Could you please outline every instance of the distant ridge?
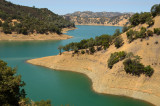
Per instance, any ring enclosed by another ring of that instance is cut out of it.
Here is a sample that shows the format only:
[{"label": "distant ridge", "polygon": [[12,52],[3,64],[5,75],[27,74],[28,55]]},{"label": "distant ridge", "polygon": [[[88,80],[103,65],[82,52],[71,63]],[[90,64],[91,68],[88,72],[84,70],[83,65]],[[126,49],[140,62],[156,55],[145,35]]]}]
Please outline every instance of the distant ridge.
[{"label": "distant ridge", "polygon": [[119,26],[128,25],[129,23],[129,18],[135,13],[128,13],[112,12],[97,12],[87,11],[79,12],[81,11],[77,11],[73,13],[71,13],[64,15],[64,18],[75,23],[77,25],[99,25],[114,26]]}]

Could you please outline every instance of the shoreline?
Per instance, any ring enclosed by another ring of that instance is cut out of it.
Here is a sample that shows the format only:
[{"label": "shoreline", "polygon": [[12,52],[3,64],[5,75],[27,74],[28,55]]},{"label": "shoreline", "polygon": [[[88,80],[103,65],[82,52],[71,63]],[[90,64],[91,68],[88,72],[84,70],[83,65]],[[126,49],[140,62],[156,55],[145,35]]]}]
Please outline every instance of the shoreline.
[{"label": "shoreline", "polygon": [[[51,56],[34,59],[28,60],[25,62],[35,65],[37,65],[45,67],[59,71],[61,70],[65,71],[69,71],[81,73],[87,75],[92,81],[92,87],[95,92],[103,94],[117,95],[129,97],[145,101],[155,105],[160,105],[160,89],[158,89],[160,85],[160,80],[159,76],[160,72],[159,73],[160,66],[152,65],[151,64],[155,62],[154,58],[158,58],[156,56],[160,57],[159,52],[160,54],[159,45],[155,46],[154,42],[160,39],[158,36],[153,36],[149,40],[145,40],[144,39],[142,43],[139,39],[134,41],[130,44],[126,42],[125,43],[120,49],[116,49],[114,45],[111,45],[106,52],[102,51],[97,51],[94,55],[80,54],[72,56],[72,51],[70,52],[63,52],[62,55]],[[156,70],[151,78],[145,77],[145,75],[141,75],[140,77],[129,75],[131,74],[126,74],[124,70],[123,61],[116,63],[112,69],[107,68],[107,61],[112,53],[117,52],[120,51],[133,52],[133,54],[138,55],[141,57],[143,57],[141,61],[146,67],[146,65],[150,65]],[[122,34],[123,39],[125,40],[127,39],[124,32],[124,34]],[[159,63],[160,63],[160,60],[155,60]],[[135,49],[135,45],[138,45]],[[145,44],[149,43],[149,45]]]},{"label": "shoreline", "polygon": [[93,80],[90,78],[91,77],[86,74],[82,72],[79,72],[70,70],[66,70],[62,69],[64,70],[50,68],[42,65],[39,65],[29,62],[29,60],[24,61],[29,64],[35,65],[38,66],[43,67],[57,71],[64,71],[65,72],[66,71],[75,73],[83,75],[88,78],[88,79],[91,83],[91,90],[96,93],[100,94],[105,95],[117,96],[122,97],[129,98],[137,100],[147,102],[145,103],[152,105],[153,106],[155,105],[150,102],[145,100],[135,98],[131,96],[121,95],[115,94],[117,93],[110,94],[108,93],[98,92],[94,89],[93,84]]},{"label": "shoreline", "polygon": [[[64,34],[59,35],[55,33],[49,33],[48,35],[44,34],[30,34],[30,35],[16,34],[12,33],[14,34],[5,34],[2,32],[0,32],[0,41],[40,41],[55,40],[64,40],[69,39],[74,37],[72,36],[71,36]],[[64,28],[63,30],[62,28],[62,33],[66,33],[68,31],[78,29],[76,28]]]}]

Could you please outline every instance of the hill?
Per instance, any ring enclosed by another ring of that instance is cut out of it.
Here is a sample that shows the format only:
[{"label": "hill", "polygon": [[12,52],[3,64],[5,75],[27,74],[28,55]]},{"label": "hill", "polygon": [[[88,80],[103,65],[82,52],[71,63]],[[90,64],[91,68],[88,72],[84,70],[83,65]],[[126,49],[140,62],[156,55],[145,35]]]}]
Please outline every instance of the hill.
[{"label": "hill", "polygon": [[29,60],[26,62],[36,65],[47,67],[52,69],[61,70],[72,71],[82,73],[87,75],[92,81],[92,86],[95,91],[99,93],[103,93],[110,94],[127,96],[147,101],[155,105],[159,106],[160,104],[159,99],[160,101],[160,76],[159,78],[160,72],[160,42],[159,44],[160,38],[160,11],[159,9],[160,5],[154,5],[151,9],[151,13],[145,13],[137,14],[133,15],[130,19],[131,26],[126,30],[122,30],[125,31],[121,34],[117,29],[113,36],[106,35],[102,35],[98,37],[84,40],[78,43],[71,43],[63,47],[66,52],[56,56],[52,56],[35,59]]},{"label": "hill", "polygon": [[134,14],[132,13],[127,13],[111,12],[97,12],[86,11],[82,12],[75,12],[71,14],[68,14],[64,15],[65,19],[69,20],[69,21],[73,22],[77,25],[99,25],[114,26],[120,26],[129,25],[129,18]]},{"label": "hill", "polygon": [[45,34],[54,33],[61,34],[62,28],[67,28],[74,27],[74,24],[64,19],[63,17],[56,14],[52,12],[46,8],[39,8],[16,5],[12,3],[5,0],[0,0],[0,30],[6,34],[11,34],[14,32],[18,34],[21,34],[26,35],[35,33],[40,34]]}]

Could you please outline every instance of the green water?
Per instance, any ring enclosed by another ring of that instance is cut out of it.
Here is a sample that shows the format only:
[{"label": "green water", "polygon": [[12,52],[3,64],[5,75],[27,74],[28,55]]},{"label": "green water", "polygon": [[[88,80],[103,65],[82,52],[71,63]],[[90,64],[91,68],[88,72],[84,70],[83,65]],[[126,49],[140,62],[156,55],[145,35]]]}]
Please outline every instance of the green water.
[{"label": "green water", "polygon": [[42,99],[47,100],[45,99],[50,99],[54,105],[55,106],[70,104],[70,106],[125,106],[150,106],[150,104],[146,103],[146,102],[125,97],[108,95],[100,94],[95,93],[91,88],[91,81],[84,75],[76,73],[70,72],[61,71],[57,71],[42,67],[38,66],[36,66],[26,63],[25,61],[29,59],[36,58],[53,55],[57,55],[58,53],[57,47],[60,45],[64,45],[71,42],[79,41],[83,39],[94,37],[105,33],[112,34],[117,28],[122,29],[121,27],[96,26],[76,26],[79,28],[76,30],[70,31],[66,34],[73,36],[74,36],[74,38],[66,40],[60,41],[39,41],[13,42],[1,41],[0,44],[0,58],[7,62],[9,66],[16,67],[17,65],[18,69],[17,72],[22,75],[22,78],[26,83],[25,89],[28,97],[32,99],[34,101],[38,101]]}]

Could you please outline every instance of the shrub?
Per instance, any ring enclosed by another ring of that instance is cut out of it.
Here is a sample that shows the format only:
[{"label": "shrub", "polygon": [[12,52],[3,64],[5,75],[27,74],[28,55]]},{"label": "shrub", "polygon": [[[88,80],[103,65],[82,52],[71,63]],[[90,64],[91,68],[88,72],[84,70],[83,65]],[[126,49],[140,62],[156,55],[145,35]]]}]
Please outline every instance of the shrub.
[{"label": "shrub", "polygon": [[147,32],[147,36],[153,36],[153,31],[149,30]]},{"label": "shrub", "polygon": [[123,63],[125,72],[129,74],[140,76],[141,74],[145,74],[146,76],[151,77],[152,76],[154,72],[153,68],[149,67],[151,66],[146,66],[146,67],[141,63],[140,62],[140,57],[139,56],[135,56],[135,59],[131,59],[131,58],[126,59]]},{"label": "shrub", "polygon": [[120,35],[121,34],[120,29],[116,29],[114,34],[112,35],[115,37]]},{"label": "shrub", "polygon": [[96,51],[95,50],[94,46],[89,48],[90,54],[92,54]]},{"label": "shrub", "polygon": [[122,60],[126,57],[127,54],[123,51],[119,52],[116,52],[111,54],[110,58],[108,60],[108,67],[111,69],[115,63],[116,63]]},{"label": "shrub", "polygon": [[160,28],[154,28],[154,33],[158,35],[160,35]]},{"label": "shrub", "polygon": [[147,65],[144,69],[144,71],[145,75],[151,77],[153,75],[154,71],[154,70],[155,69],[151,68],[150,64],[148,67]]},{"label": "shrub", "polygon": [[147,18],[146,22],[149,26],[149,27],[155,24],[154,23],[154,22],[152,18],[150,17],[148,18]]},{"label": "shrub", "polygon": [[158,44],[158,41],[156,41],[155,44]]},{"label": "shrub", "polygon": [[135,33],[135,31],[133,31],[132,29],[130,30],[125,34],[127,34],[127,38],[128,38],[130,44],[134,39],[134,37],[133,37]]},{"label": "shrub", "polygon": [[82,49],[81,54],[85,54],[85,51],[83,50]]},{"label": "shrub", "polygon": [[139,24],[140,23],[139,18],[139,14],[137,13],[133,15],[129,20],[131,24],[131,25],[135,26]]},{"label": "shrub", "polygon": [[123,62],[124,66],[124,70],[127,71],[125,72],[133,75],[137,75],[140,76],[140,74],[142,74],[144,69],[144,65],[139,62],[139,61],[135,59],[133,60],[129,58],[130,59],[127,59]]},{"label": "shrub", "polygon": [[143,12],[145,13],[141,13],[139,16],[139,21],[142,25],[143,24],[147,21],[147,19],[151,18],[151,14],[147,12]]},{"label": "shrub", "polygon": [[124,43],[122,38],[123,37],[119,36],[115,39],[114,43],[116,48],[117,48],[121,47]]},{"label": "shrub", "polygon": [[155,17],[155,16],[160,14],[160,4],[156,4],[152,6],[151,11],[152,16]]}]

